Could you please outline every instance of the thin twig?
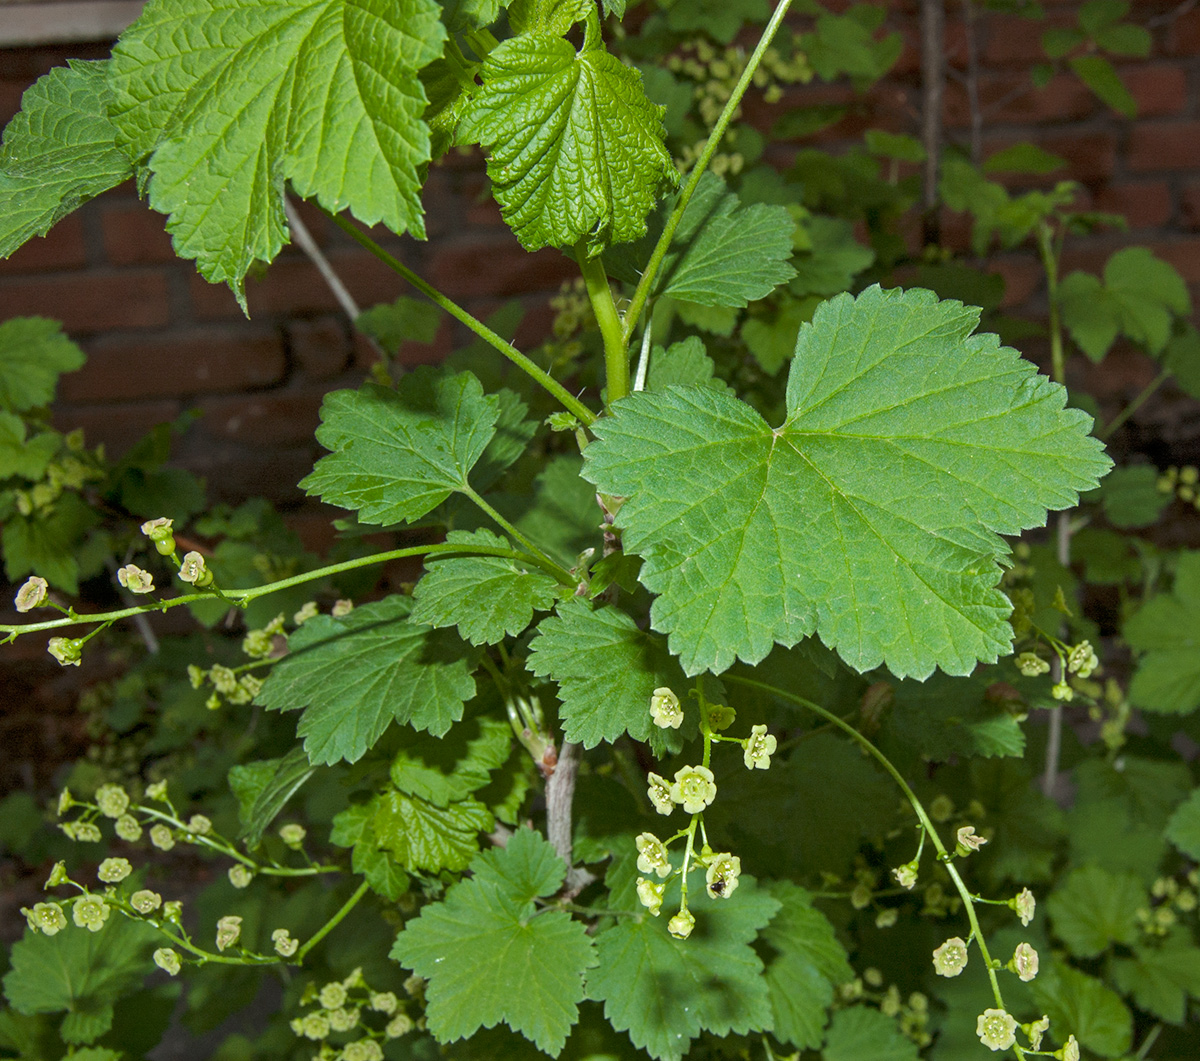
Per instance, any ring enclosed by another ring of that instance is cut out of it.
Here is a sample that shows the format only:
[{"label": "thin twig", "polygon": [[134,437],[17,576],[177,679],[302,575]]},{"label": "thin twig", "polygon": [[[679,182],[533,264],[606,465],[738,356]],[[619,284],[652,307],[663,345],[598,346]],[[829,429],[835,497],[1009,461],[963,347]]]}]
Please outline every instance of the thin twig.
[{"label": "thin twig", "polygon": [[586,869],[573,867],[572,808],[574,792],[580,757],[580,746],[576,743],[564,740],[560,749],[555,767],[547,782],[546,792],[547,814],[547,837],[554,849],[568,867],[565,889],[567,897],[575,895],[594,878]]},{"label": "thin twig", "polygon": [[923,173],[924,240],[926,244],[938,244],[940,237],[937,212],[939,171],[942,140],[942,103],[945,80],[945,67],[944,0],[922,0],[920,9],[922,38],[922,144],[926,154]]}]

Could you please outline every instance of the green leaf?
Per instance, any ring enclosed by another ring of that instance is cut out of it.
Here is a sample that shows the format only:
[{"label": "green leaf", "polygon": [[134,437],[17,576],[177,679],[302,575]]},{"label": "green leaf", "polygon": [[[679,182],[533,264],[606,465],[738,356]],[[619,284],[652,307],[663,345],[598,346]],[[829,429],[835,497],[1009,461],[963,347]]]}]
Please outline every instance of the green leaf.
[{"label": "green leaf", "polygon": [[[677,1061],[687,1053],[690,1042],[704,1030],[721,1037],[770,1027],[772,1015],[762,961],[749,944],[780,908],[780,903],[743,874],[737,893],[727,902],[709,899],[702,889],[689,893],[689,907],[697,922],[687,941],[670,936],[663,917],[640,916],[625,918],[596,936],[597,968],[587,976],[588,997],[604,1003],[605,1016],[617,1031],[627,1031],[633,1043],[657,1060]],[[678,907],[678,884],[673,880],[668,886],[663,908]]]},{"label": "green leaf", "polygon": [[676,0],[666,8],[667,22],[670,29],[678,33],[703,32],[722,44],[729,44],[746,23],[766,21],[771,9],[766,0]]},{"label": "green leaf", "polygon": [[274,768],[257,793],[247,813],[243,818],[245,828],[243,834],[250,848],[258,847],[264,832],[281,812],[289,800],[316,772],[302,747],[297,746],[281,759],[273,760]]},{"label": "green leaf", "polygon": [[26,424],[21,418],[11,413],[0,411],[0,479],[19,477],[32,481],[41,480],[52,458],[57,455],[62,445],[62,437],[55,432],[45,432],[26,440]]},{"label": "green leaf", "polygon": [[797,300],[785,294],[781,299],[771,301],[777,303],[767,317],[753,317],[745,321],[741,328],[740,335],[762,370],[774,377],[793,354],[800,327],[812,319],[813,313],[820,300],[812,296]]},{"label": "green leaf", "polygon": [[1102,482],[1100,496],[1106,517],[1113,526],[1124,529],[1140,528],[1154,524],[1171,500],[1170,495],[1162,493],[1157,487],[1159,476],[1158,470],[1150,465],[1134,465],[1114,469]]},{"label": "green leaf", "polygon": [[[509,558],[486,556],[429,558],[427,571],[414,589],[412,621],[438,628],[456,625],[461,636],[475,645],[495,644],[508,635],[518,635],[530,625],[534,611],[545,611],[552,607],[560,589],[556,580],[539,568]],[[508,540],[488,531],[468,532],[452,531],[447,536],[446,543],[512,549]]]},{"label": "green leaf", "polygon": [[5,352],[0,361],[0,408],[16,414],[47,405],[53,400],[58,378],[63,373],[75,371],[85,363],[84,353],[63,333],[61,323],[41,317],[13,318],[0,324],[0,348]]},{"label": "green leaf", "polygon": [[276,664],[255,702],[275,711],[305,710],[296,730],[313,765],[359,760],[393,720],[440,736],[462,715],[464,702],[475,695],[473,652],[452,635],[409,622],[411,599],[395,595],[359,607],[340,619],[325,614],[309,620],[289,637],[289,654]]},{"label": "green leaf", "polygon": [[356,328],[376,339],[385,350],[392,354],[398,352],[403,343],[411,341],[422,344],[431,344],[436,337],[442,318],[442,312],[439,307],[428,302],[401,296],[392,303],[376,305],[358,315],[354,322]]},{"label": "green leaf", "polygon": [[358,391],[344,390],[328,393],[321,408],[322,424],[315,436],[332,453],[320,459],[312,471],[299,485],[311,496],[320,496],[324,502],[357,510],[360,521],[384,525],[421,518],[454,493],[468,490],[468,474],[492,438],[499,411],[498,398],[484,394],[480,383],[470,372],[446,376],[424,367],[403,377],[395,390],[368,383]]},{"label": "green leaf", "polygon": [[557,1056],[578,1016],[578,1004],[584,997],[582,974],[595,963],[594,947],[583,926],[561,910],[536,911],[533,899],[554,894],[565,879],[566,867],[547,842],[530,829],[518,829],[505,847],[480,854],[471,865],[473,877],[451,887],[444,901],[426,906],[417,919],[408,921],[391,950],[391,957],[428,980],[426,1016],[430,1030],[440,1042],[451,1042],[503,1021],[552,1056]]},{"label": "green leaf", "polygon": [[1095,94],[1103,103],[1129,118],[1136,117],[1138,105],[1109,61],[1101,56],[1093,55],[1082,55],[1068,60],[1068,64],[1072,70]]},{"label": "green leaf", "polygon": [[870,129],[865,134],[865,140],[868,150],[873,154],[903,162],[918,163],[925,161],[926,151],[918,139],[905,134],[893,134],[880,129]]},{"label": "green leaf", "polygon": [[1097,866],[1087,866],[1071,872],[1045,902],[1055,932],[1065,943],[1074,956],[1086,958],[1098,957],[1114,943],[1130,945],[1140,937],[1139,910],[1149,906],[1149,898],[1139,878],[1133,875],[1112,873]]},{"label": "green leaf", "polygon": [[1200,551],[1186,551],[1180,554],[1173,593],[1153,596],[1125,623],[1123,634],[1130,647],[1144,654],[1128,690],[1134,705],[1150,711],[1179,714],[1190,712],[1200,705]]},{"label": "green leaf", "polygon": [[647,373],[645,390],[661,391],[672,385],[691,386],[705,386],[720,390],[728,390],[727,385],[719,378],[715,377],[715,365],[707,353],[703,341],[697,336],[690,336],[665,348],[657,346],[653,347]]},{"label": "green leaf", "polygon": [[86,533],[99,522],[99,515],[75,492],[61,494],[51,510],[27,518],[14,513],[5,519],[0,534],[0,548],[4,554],[5,575],[14,584],[28,574],[36,574],[47,579],[55,587],[72,596],[78,593],[80,566],[76,555],[82,547]]},{"label": "green leaf", "polygon": [[1030,174],[1046,174],[1065,167],[1068,163],[1060,156],[1051,153],[1032,143],[1022,142],[996,152],[983,161],[982,172],[989,173],[1008,172]]},{"label": "green leaf", "polygon": [[1041,39],[1042,48],[1048,58],[1055,59],[1062,58],[1081,44],[1086,40],[1085,34],[1075,28],[1053,28],[1044,32]]},{"label": "green leaf", "polygon": [[390,774],[393,784],[402,791],[442,807],[465,798],[488,784],[492,773],[508,760],[512,744],[512,730],[508,720],[475,714],[458,723],[443,737],[405,733],[403,745],[391,763]]},{"label": "green leaf", "polygon": [[792,233],[796,224],[785,207],[759,204],[744,206],[735,192],[728,191],[720,178],[705,172],[683,215],[656,282],[656,290],[682,300],[706,306],[741,307],[766,295],[796,275],[789,262],[792,252]]},{"label": "green leaf", "polygon": [[888,1017],[878,1010],[862,1005],[838,1011],[834,1016],[822,1054],[823,1061],[918,1061],[918,1049],[917,1044],[902,1034],[896,1020]]},{"label": "green leaf", "polygon": [[892,33],[879,41],[874,38],[874,26],[857,17],[859,13],[853,9],[845,15],[821,13],[817,19],[815,32],[802,34],[799,49],[804,52],[817,75],[825,81],[833,80],[843,74],[848,74],[864,88],[887,72],[899,56],[904,42],[898,33]]},{"label": "green leaf", "polygon": [[1143,344],[1154,354],[1161,353],[1170,337],[1173,314],[1183,317],[1191,315],[1192,303],[1186,283],[1175,268],[1142,246],[1117,251],[1107,262],[1104,273],[1106,289],[1120,302],[1123,331],[1133,340]]},{"label": "green leaf", "polygon": [[479,142],[488,154],[488,173],[505,219],[528,251],[549,245],[569,247],[584,239],[591,255],[611,243],[634,241],[646,231],[646,218],[658,194],[676,184],[676,170],[663,142],[662,110],[646,98],[639,73],[599,47],[578,51],[568,40],[542,33],[531,33],[506,40],[492,50],[482,68],[482,85],[464,111],[459,128],[460,143]]},{"label": "green leaf", "polygon": [[22,97],[21,110],[5,128],[0,153],[0,200],[4,205],[0,218],[0,258],[6,258],[31,237],[45,235],[55,223],[87,201],[134,175],[130,159],[117,144],[117,131],[107,112],[113,97],[105,80],[109,61],[85,62],[71,59],[68,66],[57,68],[39,79]]},{"label": "green leaf", "polygon": [[408,890],[409,878],[391,852],[382,848],[374,827],[375,817],[382,797],[378,796],[365,803],[354,804],[334,817],[329,842],[352,849],[352,868],[354,872],[362,874],[373,891],[394,903]]},{"label": "green leaf", "polygon": [[1125,23],[1103,27],[1094,33],[1094,39],[1101,48],[1111,54],[1126,57],[1146,58],[1150,51],[1154,40],[1146,27]]},{"label": "green leaf", "polygon": [[[490,488],[525,451],[540,425],[536,420],[525,418],[529,407],[514,391],[502,387],[495,390],[492,396],[498,401],[499,409],[495,424],[495,432],[472,471],[472,476],[476,490],[482,492]],[[540,536],[534,533],[533,538],[541,544]]]},{"label": "green leaf", "polygon": [[280,761],[279,759],[270,759],[235,765],[230,768],[227,775],[228,785],[238,804],[238,816],[242,826],[246,826],[255,801],[272,777]]},{"label": "green leaf", "polygon": [[856,275],[869,267],[876,260],[874,251],[855,240],[852,223],[844,219],[817,215],[809,218],[804,226],[810,241],[810,248],[805,252],[797,255],[793,263],[797,276],[789,286],[794,295],[835,295],[847,290]]},{"label": "green leaf", "polygon": [[1185,933],[1177,933],[1158,946],[1134,945],[1134,958],[1117,958],[1112,965],[1113,980],[1123,993],[1130,996],[1139,1007],[1172,1024],[1181,1025],[1186,1018],[1188,997],[1200,998],[1200,949],[1193,945]]},{"label": "green leaf", "polygon": [[1128,1009],[1117,995],[1100,981],[1058,961],[1043,969],[1029,987],[1036,1004],[1050,1018],[1052,1027],[1073,1033],[1083,1047],[1105,1057],[1116,1057],[1129,1050],[1132,1037],[1132,1018]]},{"label": "green leaf", "polygon": [[757,664],[775,644],[793,645],[814,631],[860,672],[884,663],[898,676],[926,677],[936,667],[960,675],[1009,651],[1008,601],[996,587],[1006,546],[998,536],[1043,523],[1046,508],[1066,508],[1109,467],[1097,441],[1085,435],[1091,419],[1077,410],[1064,410],[1065,393],[990,335],[970,336],[979,312],[919,290],[884,292],[874,286],[855,299],[846,294],[825,304],[799,335],[789,377],[786,421],[774,430],[754,409],[734,398],[701,388],[637,394],[616,403],[585,453],[585,476],[603,492],[628,498],[617,517],[626,550],[645,558],[640,581],[657,596],[650,615],[653,628],[667,634],[686,674],[721,672],[737,658]]},{"label": "green leaf", "polygon": [[1130,7],[1128,0],[1087,0],[1080,7],[1078,18],[1079,26],[1090,34],[1095,34],[1117,22],[1128,14]]},{"label": "green leaf", "polygon": [[888,733],[932,762],[945,762],[956,756],[973,757],[1022,756],[1025,748],[1025,738],[1019,723],[1003,702],[988,695],[994,676],[983,675],[961,678],[935,674],[927,682],[905,681],[895,685],[893,708],[885,724]]},{"label": "green leaf", "polygon": [[588,602],[575,597],[559,605],[555,615],[542,620],[530,645],[529,669],[538,676],[558,682],[565,738],[591,748],[603,741],[612,742],[627,731],[634,740],[646,741],[655,730],[649,710],[651,694],[656,687],[672,687],[681,695],[690,685],[662,639],[640,629],[628,614],[613,606],[594,610]]},{"label": "green leaf", "polygon": [[599,545],[602,514],[596,502],[594,488],[581,477],[582,460],[575,454],[559,454],[547,462],[535,480],[533,498],[516,513],[509,514],[516,526],[544,549],[565,563],[574,564],[579,553],[586,548]]},{"label": "green leaf", "polygon": [[1168,822],[1166,829],[1166,839],[1185,855],[1195,861],[1200,861],[1200,787],[1193,791],[1188,799],[1177,807]]},{"label": "green leaf", "polygon": [[11,968],[3,980],[4,994],[15,1010],[24,1014],[67,1012],[60,1033],[68,1043],[86,1043],[105,1033],[112,1024],[114,1003],[136,986],[150,970],[148,948],[159,938],[152,928],[112,912],[102,931],[94,933],[71,924],[52,937],[29,932],[11,948]]},{"label": "green leaf", "polygon": [[424,236],[420,191],[423,165],[430,159],[429,132],[422,118],[427,100],[416,72],[441,54],[445,33],[435,0],[298,0],[158,0],[124,33],[113,53],[110,81],[116,96],[111,114],[132,157],[145,160],[152,173],[150,205],[166,215],[176,254],[195,259],[202,274],[212,282],[227,282],[244,304],[243,277],[256,260],[272,261],[288,236],[281,197],[287,180],[302,198],[314,197],[332,213],[347,209],[368,226],[381,221],[395,232]]},{"label": "green leaf", "polygon": [[443,870],[460,871],[466,868],[478,851],[478,835],[493,828],[494,819],[483,804],[471,799],[439,807],[420,799],[395,792],[388,792],[378,798],[372,826],[379,845],[391,851],[399,863],[409,870],[437,873]]}]

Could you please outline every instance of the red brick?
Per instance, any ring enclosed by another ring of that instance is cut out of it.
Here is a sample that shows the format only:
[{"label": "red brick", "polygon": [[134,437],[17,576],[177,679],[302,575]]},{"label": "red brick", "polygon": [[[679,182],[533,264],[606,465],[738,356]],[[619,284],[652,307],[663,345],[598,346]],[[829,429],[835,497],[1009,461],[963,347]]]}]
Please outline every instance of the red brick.
[{"label": "red brick", "polygon": [[106,257],[113,265],[150,264],[173,262],[177,260],[170,237],[165,230],[166,217],[154,211],[145,203],[134,201],[105,204],[101,219]]},{"label": "red brick", "polygon": [[1168,48],[1172,55],[1194,55],[1200,53],[1200,10],[1193,9],[1172,20],[1167,34]]},{"label": "red brick", "polygon": [[1200,181],[1193,181],[1184,187],[1181,197],[1181,217],[1184,227],[1193,230],[1200,230]]},{"label": "red brick", "polygon": [[1168,221],[1172,209],[1170,189],[1164,181],[1133,181],[1112,185],[1106,185],[1096,190],[1094,197],[1094,208],[1101,211],[1117,213],[1125,217],[1131,228],[1160,227]]},{"label": "red brick", "polygon": [[989,17],[983,20],[986,43],[982,51],[982,61],[984,65],[1011,63],[1027,64],[1046,61],[1041,45],[1042,34],[1049,28],[1073,28],[1076,24],[1074,17],[1062,16],[1040,20],[1001,15]]},{"label": "red brick", "polygon": [[1134,125],[1130,132],[1126,154],[1128,167],[1134,171],[1142,172],[1156,170],[1200,170],[1200,121],[1170,122],[1141,122]]},{"label": "red brick", "polygon": [[0,261],[0,274],[20,274],[80,268],[86,264],[86,249],[84,243],[81,216],[77,212],[69,215],[53,227],[46,236],[32,239],[17,250],[10,258]]},{"label": "red brick", "polygon": [[41,315],[61,320],[69,332],[89,333],[126,328],[148,328],[165,326],[169,319],[167,278],[160,273],[144,270],[125,270],[100,274],[81,273],[33,278],[8,279],[0,283],[0,318],[25,315]]},{"label": "red brick", "polygon": [[1043,88],[1038,88],[1030,82],[1026,70],[1012,77],[998,77],[984,78],[980,88],[981,107],[986,115],[985,125],[1024,124],[1077,121],[1093,114],[1099,107],[1098,101],[1087,87],[1072,75],[1059,75]]},{"label": "red brick", "polygon": [[1189,285],[1200,285],[1200,238],[1186,238],[1167,243],[1153,244],[1150,248],[1154,254],[1173,265]]},{"label": "red brick", "polygon": [[311,320],[297,320],[288,322],[285,328],[287,347],[291,357],[305,377],[309,379],[325,379],[340,373],[346,368],[349,356],[348,321],[334,316],[325,316]]},{"label": "red brick", "polygon": [[281,340],[275,332],[247,326],[227,329],[209,328],[162,334],[150,339],[106,336],[87,344],[88,360],[81,370],[64,378],[59,394],[67,401],[89,402],[158,397],[170,397],[249,389],[281,382],[286,367]]},{"label": "red brick", "polygon": [[200,404],[205,432],[224,440],[231,440],[254,446],[270,446],[291,445],[310,442],[319,423],[319,411],[326,387],[311,387],[297,390],[278,390],[250,396],[235,396],[205,399]]},{"label": "red brick", "polygon": [[[1082,133],[1065,131],[1051,135],[1035,135],[1032,139],[1045,150],[1063,157],[1068,163],[1068,169],[1054,172],[1050,180],[1071,179],[1086,182],[1105,179],[1111,173],[1116,155],[1116,141],[1113,135],[1106,133]],[[1031,138],[1010,136],[985,136],[984,147],[985,157],[1017,143],[1025,142]]]},{"label": "red brick", "polygon": [[1024,304],[1037,292],[1044,282],[1044,272],[1039,262],[1031,255],[1018,255],[1014,254],[995,258],[989,264],[989,271],[1001,275],[1006,283],[1001,308],[1009,309]]},{"label": "red brick", "polygon": [[54,407],[54,425],[61,430],[68,431],[83,427],[86,442],[89,447],[104,443],[108,457],[119,457],[141,439],[151,429],[161,423],[173,421],[181,413],[181,404],[175,400],[134,403],[78,406],[60,403]]},{"label": "red brick", "polygon": [[1122,68],[1119,73],[1138,105],[1137,118],[1141,119],[1179,114],[1185,108],[1187,101],[1187,78],[1184,70],[1180,65],[1165,63],[1150,65],[1139,65]]},{"label": "red brick", "polygon": [[497,234],[471,242],[458,242],[435,249],[428,272],[430,283],[452,298],[513,295],[538,290],[548,291],[556,289],[562,281],[578,274],[578,266],[559,251],[549,248],[530,254],[524,251],[513,236]]}]

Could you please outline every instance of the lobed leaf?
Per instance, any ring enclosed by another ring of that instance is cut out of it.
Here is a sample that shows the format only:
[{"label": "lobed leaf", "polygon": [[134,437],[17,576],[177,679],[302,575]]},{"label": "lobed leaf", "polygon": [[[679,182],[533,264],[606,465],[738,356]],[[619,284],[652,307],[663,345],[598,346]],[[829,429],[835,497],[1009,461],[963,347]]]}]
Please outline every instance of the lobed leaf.
[{"label": "lobed leaf", "polygon": [[0,324],[0,348],[5,352],[0,361],[0,409],[13,413],[20,413],[49,404],[53,400],[58,378],[61,374],[74,371],[84,364],[85,356],[78,346],[65,335],[59,322],[39,317],[12,318]]}]

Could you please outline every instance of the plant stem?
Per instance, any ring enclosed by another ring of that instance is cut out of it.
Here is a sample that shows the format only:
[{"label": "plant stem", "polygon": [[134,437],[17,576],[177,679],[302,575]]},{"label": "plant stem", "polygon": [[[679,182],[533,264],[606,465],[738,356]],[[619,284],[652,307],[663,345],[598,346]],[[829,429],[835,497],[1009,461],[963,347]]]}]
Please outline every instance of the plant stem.
[{"label": "plant stem", "polygon": [[468,486],[463,493],[498,525],[527,549],[530,554],[529,558],[537,562],[539,566],[551,573],[564,585],[574,586],[577,581],[570,572],[549,557],[514,525],[498,512],[482,497]]},{"label": "plant stem", "polygon": [[[485,546],[468,546],[452,543],[437,543],[425,545],[406,547],[344,561],[260,586],[225,591],[226,596],[243,605],[261,597],[334,574],[392,560],[423,555],[450,554],[498,556],[533,563],[540,567],[548,563],[556,574],[563,570],[556,564],[516,550]],[[21,634],[94,623],[108,623],[154,611],[164,611],[173,607],[202,600],[212,600],[212,593],[196,592],[177,597],[104,613],[82,614],[72,612],[65,618],[30,624],[0,624],[0,633],[7,633],[9,642]]]},{"label": "plant stem", "polygon": [[1052,366],[1052,379],[1065,387],[1065,364],[1058,293],[1058,261],[1052,244],[1053,234],[1048,222],[1042,221],[1038,227],[1037,241],[1046,277],[1047,285]]},{"label": "plant stem", "polygon": [[304,944],[300,948],[295,957],[295,964],[301,964],[305,956],[349,914],[370,888],[365,879],[338,911]]},{"label": "plant stem", "polygon": [[920,0],[922,99],[922,143],[925,153],[922,193],[924,233],[923,238],[926,245],[937,244],[940,239],[938,219],[938,186],[942,139],[942,104],[945,80],[945,17],[944,0]]},{"label": "plant stem", "polygon": [[623,340],[625,344],[629,342],[683,214],[737,109],[766,51],[783,21],[792,0],[780,0],[733,91],[715,124],[700,155],[694,165],[637,285],[631,302],[624,315]]},{"label": "plant stem", "polygon": [[1172,375],[1172,371],[1164,369],[1126,407],[1107,425],[1096,436],[1103,441],[1107,441],[1115,431],[1125,423]]},{"label": "plant stem", "polygon": [[630,389],[630,378],[626,340],[613,298],[610,284],[602,260],[599,256],[588,258],[581,242],[574,249],[586,286],[589,299],[603,338],[606,379],[606,399],[607,405],[627,395]]},{"label": "plant stem", "polygon": [[474,333],[505,356],[546,390],[588,427],[596,421],[597,416],[557,381],[527,357],[487,326],[433,287],[346,219],[334,214],[326,212],[331,219],[357,242],[437,305],[469,328]]}]

